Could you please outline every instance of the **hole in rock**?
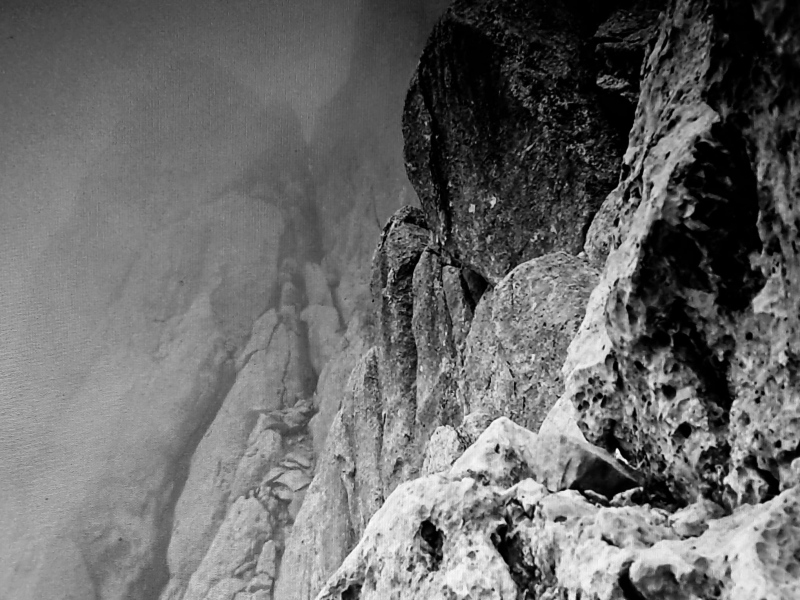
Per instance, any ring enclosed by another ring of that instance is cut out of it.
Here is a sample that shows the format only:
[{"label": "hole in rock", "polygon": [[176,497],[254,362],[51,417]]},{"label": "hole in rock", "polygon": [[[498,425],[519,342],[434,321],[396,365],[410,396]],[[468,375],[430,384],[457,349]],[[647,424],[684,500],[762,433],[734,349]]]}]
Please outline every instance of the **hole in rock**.
[{"label": "hole in rock", "polygon": [[636,587],[631,580],[629,574],[630,564],[624,566],[620,573],[618,580],[618,584],[624,596],[625,600],[648,600]]},{"label": "hole in rock", "polygon": [[677,441],[681,442],[687,439],[691,435],[693,431],[693,427],[688,423],[685,422],[680,424],[674,433],[673,436]]},{"label": "hole in rock", "polygon": [[421,548],[431,556],[431,570],[435,571],[438,570],[443,558],[443,545],[444,535],[430,520],[426,520],[421,523],[418,535],[422,541]]},{"label": "hole in rock", "polygon": [[521,598],[531,598],[538,597],[535,592],[537,578],[537,571],[534,565],[526,563],[525,556],[526,545],[514,534],[509,534],[509,527],[507,523],[502,523],[491,535],[491,541],[504,561],[508,565],[512,578],[516,584]]},{"label": "hole in rock", "polygon": [[357,584],[351,584],[347,589],[342,592],[341,596],[341,600],[359,600],[361,593],[361,586]]},{"label": "hole in rock", "polygon": [[489,284],[479,273],[467,268],[462,268],[461,273],[462,289],[468,301],[473,309],[476,307],[485,291],[489,286]]}]

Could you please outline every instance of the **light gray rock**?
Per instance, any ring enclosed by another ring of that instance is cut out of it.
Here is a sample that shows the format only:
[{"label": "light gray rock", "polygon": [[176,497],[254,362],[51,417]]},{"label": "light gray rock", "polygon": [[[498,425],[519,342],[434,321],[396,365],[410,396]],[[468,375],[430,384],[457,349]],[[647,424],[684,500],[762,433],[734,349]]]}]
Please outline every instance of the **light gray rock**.
[{"label": "light gray rock", "polygon": [[320,306],[333,307],[333,301],[328,280],[322,266],[316,263],[306,262],[303,267],[303,276],[306,298],[306,306],[312,306],[316,305]]},{"label": "light gray rock", "polygon": [[537,458],[535,453],[537,438],[536,434],[514,423],[506,417],[500,417],[494,421],[464,453],[455,462],[449,472],[453,477],[471,477],[507,487],[518,481],[532,476],[532,468]]},{"label": "light gray rock", "polygon": [[314,597],[327,579],[338,567],[357,541],[349,524],[349,509],[347,493],[342,481],[342,457],[347,451],[341,413],[338,413],[331,426],[326,445],[326,450],[319,459],[317,473],[309,487],[303,504],[295,520],[295,524],[287,540],[274,589],[274,597],[283,600],[309,600]]},{"label": "light gray rock", "polygon": [[256,567],[256,573],[262,573],[274,578],[277,572],[276,565],[277,553],[275,540],[268,540],[263,546]]},{"label": "light gray rock", "polygon": [[517,600],[517,589],[506,564],[492,542],[490,533],[502,526],[502,498],[495,487],[482,485],[473,479],[449,479],[437,474],[401,484],[371,520],[359,544],[316,596],[316,600],[341,600],[358,596],[361,600],[453,599],[484,598],[488,600]]},{"label": "light gray rock", "polygon": [[337,353],[341,345],[340,320],[338,311],[332,306],[309,305],[300,314],[300,319],[306,323],[308,339],[309,358],[315,373],[319,374],[332,356]]},{"label": "light gray rock", "polygon": [[518,266],[491,291],[484,294],[478,304],[466,342],[463,367],[459,380],[459,397],[469,412],[481,410],[497,416],[503,415],[530,429],[538,429],[550,409],[563,392],[563,379],[560,371],[567,354],[567,349],[583,318],[589,296],[597,281],[598,274],[590,263],[561,251],[531,260]]},{"label": "light gray rock", "polygon": [[[260,553],[264,544],[271,536],[273,532],[270,516],[258,500],[254,498],[239,498],[233,503],[200,565],[191,577],[183,597],[186,600],[202,600],[211,589],[220,582],[246,571],[255,570]],[[225,586],[226,594],[232,588]],[[236,592],[244,588],[244,581],[241,586]]]},{"label": "light gray rock", "polygon": [[[270,322],[273,328],[267,348],[254,353],[239,373],[219,412],[195,451],[186,483],[175,508],[172,534],[168,554],[168,561],[171,577],[176,582],[169,584],[175,589],[185,586],[205,554],[229,506],[240,461],[246,450],[248,437],[257,420],[258,411],[280,409],[292,387],[300,387],[300,383],[290,384],[288,380],[297,371],[291,367],[296,358],[293,354],[292,334],[279,320],[275,313],[271,312]],[[252,483],[248,478],[254,468],[257,472],[262,467],[248,460],[243,468],[238,485],[245,488]]]},{"label": "light gray rock", "polygon": [[800,481],[792,466],[799,441],[797,419],[800,402],[794,364],[795,344],[800,325],[798,306],[797,185],[788,183],[800,164],[800,143],[794,134],[800,125],[800,92],[793,49],[800,44],[797,10],[787,2],[761,2],[729,17],[716,1],[683,0],[670,4],[645,65],[640,99],[619,186],[601,209],[606,224],[590,230],[586,245],[587,254],[605,262],[605,268],[565,364],[567,391],[580,414],[580,426],[589,441],[620,452],[648,478],[648,485],[686,504],[703,495],[730,509],[741,504],[762,502]]},{"label": "light gray rock", "polygon": [[231,497],[235,498],[245,494],[249,490],[253,489],[259,485],[263,479],[265,474],[282,455],[283,446],[282,437],[277,431],[270,429],[263,429],[256,436],[252,434],[259,430],[259,424],[264,425],[267,418],[263,414],[259,416],[258,424],[251,435],[247,448],[239,463],[230,487]]},{"label": "light gray rock", "polygon": [[562,434],[583,441],[586,441],[577,423],[579,416],[577,411],[572,403],[570,395],[562,395],[557,402],[553,405],[539,428],[539,435],[555,435]]},{"label": "light gray rock", "polygon": [[448,425],[437,427],[427,443],[421,472],[421,476],[431,475],[448,471],[452,465],[464,451],[464,446],[455,428]]},{"label": "light gray rock", "polygon": [[234,578],[228,578],[220,581],[213,586],[203,598],[206,600],[233,600],[239,592],[245,588],[246,584],[243,580]]},{"label": "light gray rock", "polygon": [[[434,251],[424,250],[413,271],[413,301],[411,326],[416,350],[416,380],[415,427],[410,440],[417,443],[417,463],[421,463],[424,445],[438,425],[458,424],[463,418],[462,405],[457,401],[456,392],[458,373],[458,357],[453,329],[467,329],[470,324],[454,322],[444,289],[442,261]],[[384,360],[392,360],[387,355]]]},{"label": "light gray rock", "polygon": [[358,361],[368,348],[365,341],[366,327],[363,317],[359,314],[355,314],[351,320],[341,344],[331,358],[325,365],[319,377],[314,399],[317,412],[312,418],[309,424],[309,428],[312,433],[315,453],[319,456],[324,449],[329,428],[348,391],[347,384],[353,369]]}]

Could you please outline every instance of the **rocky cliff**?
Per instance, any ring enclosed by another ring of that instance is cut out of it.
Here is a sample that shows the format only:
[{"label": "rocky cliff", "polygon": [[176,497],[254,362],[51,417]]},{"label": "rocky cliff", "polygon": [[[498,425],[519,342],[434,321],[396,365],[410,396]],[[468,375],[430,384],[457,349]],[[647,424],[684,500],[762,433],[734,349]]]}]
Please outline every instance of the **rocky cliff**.
[{"label": "rocky cliff", "polygon": [[800,424],[797,419],[797,207],[800,190],[800,9],[782,0],[671,0],[667,2],[505,2],[465,0],[454,3],[433,29],[407,93],[403,119],[407,173],[422,203],[395,214],[385,227],[371,266],[374,321],[320,455],[319,466],[286,547],[273,597],[285,600],[424,598],[589,598],[596,599],[797,598],[800,594]]},{"label": "rocky cliff", "polygon": [[[171,322],[168,336],[150,344],[165,374],[132,388],[136,394],[172,394],[198,404],[183,437],[164,452],[182,453],[175,472],[147,476],[149,495],[131,497],[130,519],[105,517],[87,503],[78,564],[100,598],[159,593],[162,600],[366,600],[448,598],[626,600],[800,598],[800,446],[798,197],[800,181],[800,10],[789,0],[509,0],[457,0],[435,24],[420,55],[407,38],[427,16],[395,18],[389,1],[364,8],[365,33],[354,51],[360,67],[327,107],[312,145],[286,131],[283,145],[227,189],[221,201],[244,206],[231,229],[251,236],[249,213],[265,211],[280,243],[243,259],[212,248],[194,268],[215,273],[214,286],[197,290],[178,272],[161,276],[175,305],[151,307]],[[409,189],[389,148],[400,141],[368,128],[377,118],[401,118]],[[303,169],[285,167],[279,182],[262,178],[281,157],[301,153]],[[390,69],[420,58],[409,85],[398,88]],[[372,104],[369,90],[388,88],[406,104]],[[207,227],[213,206],[195,218],[180,215],[174,227]],[[146,278],[158,266],[144,256],[126,276]],[[332,124],[344,115],[355,124],[345,137]],[[134,518],[146,525],[129,528],[146,536],[132,541],[123,526]],[[165,558],[168,569],[149,576],[144,567]],[[180,364],[198,376],[174,383]],[[155,541],[158,527],[170,530],[168,542]],[[169,228],[152,239],[168,244]]]}]

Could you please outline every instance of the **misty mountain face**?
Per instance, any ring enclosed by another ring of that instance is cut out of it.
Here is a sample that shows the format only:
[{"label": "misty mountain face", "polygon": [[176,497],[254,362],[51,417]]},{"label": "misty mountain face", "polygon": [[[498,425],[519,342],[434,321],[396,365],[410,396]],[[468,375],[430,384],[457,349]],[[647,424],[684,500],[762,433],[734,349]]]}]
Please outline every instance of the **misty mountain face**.
[{"label": "misty mountain face", "polygon": [[[347,328],[362,321],[368,298],[369,260],[382,223],[399,205],[416,201],[403,171],[400,117],[404,92],[426,35],[438,11],[435,3],[345,2],[296,8],[241,2],[224,11],[211,5],[205,18],[165,4],[163,16],[186,40],[129,56],[105,72],[125,94],[95,86],[114,110],[105,111],[95,150],[76,158],[74,181],[43,207],[53,211],[16,208],[23,195],[14,188],[3,199],[37,241],[11,236],[24,249],[11,252],[3,268],[10,279],[4,363],[8,365],[4,407],[3,521],[4,525],[0,598],[139,599],[180,596],[188,586],[198,593],[217,582],[217,576],[191,578],[208,553],[220,552],[215,537],[227,535],[223,522],[230,511],[250,517],[237,499],[262,494],[259,517],[269,530],[256,529],[242,560],[245,567],[265,542],[273,543],[277,562],[314,465],[315,448],[308,421],[320,410],[314,394],[329,357],[348,350]],[[258,487],[281,460],[295,465],[271,499]],[[59,14],[58,10],[24,13],[9,13],[21,30]],[[65,17],[77,33],[91,9],[71,6]],[[3,155],[10,177],[19,176],[22,168],[11,151]],[[78,138],[62,133],[61,141],[81,152]],[[270,31],[259,46],[258,28],[249,17]],[[76,50],[79,66],[97,59]],[[93,92],[75,93],[82,102],[95,102]],[[315,62],[324,66],[324,76],[313,76]],[[35,189],[37,169],[26,171]],[[31,133],[22,122],[18,139]],[[253,65],[267,65],[252,78]]]}]

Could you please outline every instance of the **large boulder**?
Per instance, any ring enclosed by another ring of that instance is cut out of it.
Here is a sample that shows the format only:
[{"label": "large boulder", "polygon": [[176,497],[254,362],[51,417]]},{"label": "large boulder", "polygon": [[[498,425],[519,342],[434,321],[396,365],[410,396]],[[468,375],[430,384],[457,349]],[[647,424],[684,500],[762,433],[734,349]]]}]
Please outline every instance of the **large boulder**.
[{"label": "large boulder", "polygon": [[421,200],[429,225],[442,248],[459,262],[495,284],[517,264],[557,249],[579,254],[591,219],[616,182],[626,131],[614,127],[603,112],[590,54],[584,51],[601,19],[604,4],[572,11],[567,3],[551,0],[535,2],[495,2],[487,0],[463,0],[455,2],[433,29],[407,94],[403,120],[407,174]]},{"label": "large boulder", "polygon": [[588,298],[598,279],[598,272],[586,261],[563,252],[557,252],[533,259],[517,267],[490,292],[485,293],[478,305],[466,342],[462,372],[459,378],[459,397],[468,412],[479,411],[506,416],[525,427],[536,431],[563,391],[563,380],[560,371],[567,354],[567,349],[583,318]]},{"label": "large boulder", "polygon": [[579,422],[588,440],[621,453],[676,502],[689,502],[702,495],[731,507],[768,500],[800,481],[798,462],[800,391],[797,376],[800,349],[800,253],[798,249],[800,142],[796,134],[800,123],[800,17],[794,4],[784,2],[726,3],[715,0],[681,0],[671,5],[649,59],[620,185],[601,210],[601,225],[591,228],[586,246],[588,255],[607,264],[565,365],[568,395],[580,413]]}]

